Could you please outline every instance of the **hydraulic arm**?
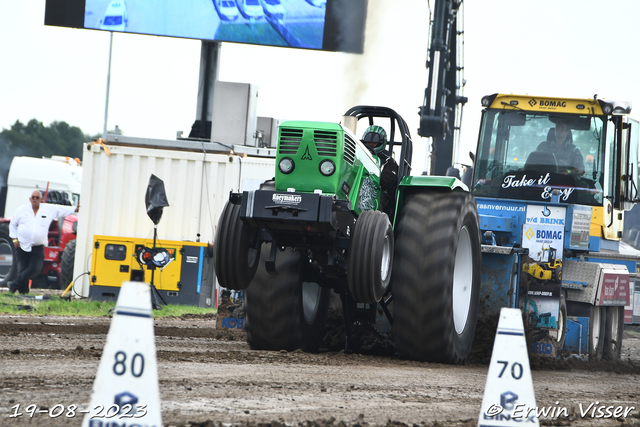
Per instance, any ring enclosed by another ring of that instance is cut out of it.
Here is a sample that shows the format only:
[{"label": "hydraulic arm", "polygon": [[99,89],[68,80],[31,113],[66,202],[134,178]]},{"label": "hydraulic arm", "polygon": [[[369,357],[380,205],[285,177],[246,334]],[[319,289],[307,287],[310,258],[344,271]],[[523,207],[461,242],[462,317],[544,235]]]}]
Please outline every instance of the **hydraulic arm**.
[{"label": "hydraulic arm", "polygon": [[462,40],[463,35],[462,26],[462,0],[436,0],[431,22],[430,37],[427,65],[429,72],[428,85],[426,89],[423,104],[419,111],[421,119],[418,134],[423,137],[433,137],[430,171],[432,175],[444,175],[453,162],[454,146],[459,135],[460,124],[463,105],[467,102],[467,98],[461,95],[464,83],[462,73],[463,69]]}]

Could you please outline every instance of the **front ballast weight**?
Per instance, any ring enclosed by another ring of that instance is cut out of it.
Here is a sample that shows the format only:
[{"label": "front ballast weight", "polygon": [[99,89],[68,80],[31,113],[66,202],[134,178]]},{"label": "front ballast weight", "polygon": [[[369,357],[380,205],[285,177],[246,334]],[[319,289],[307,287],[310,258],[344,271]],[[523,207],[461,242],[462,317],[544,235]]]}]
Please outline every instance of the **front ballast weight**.
[{"label": "front ballast weight", "polygon": [[[239,193],[232,193],[220,217],[216,233],[214,265],[219,282],[224,288],[240,290],[246,289],[252,281],[260,259],[260,248],[264,242],[272,243],[268,258],[265,260],[267,273],[275,273],[275,260],[278,250],[286,247],[315,249],[332,247],[342,251],[348,250],[349,240],[355,221],[347,201],[339,200],[334,196],[281,192],[270,190],[258,190]],[[341,257],[328,257],[334,259],[338,267],[346,267]]]},{"label": "front ballast weight", "polygon": [[[272,190],[258,190],[232,193],[220,219],[214,244],[215,250],[214,263],[219,282],[225,288],[239,290],[246,289],[252,281],[259,262],[264,262],[267,274],[275,274],[278,252],[290,247],[305,254],[323,276],[346,281],[347,288],[356,302],[373,303],[380,301],[389,286],[393,262],[394,242],[392,227],[387,215],[378,211],[364,211],[358,217],[347,200],[340,200],[336,196],[311,193],[280,192]],[[268,257],[260,258],[260,249],[263,243],[271,243]]]}]

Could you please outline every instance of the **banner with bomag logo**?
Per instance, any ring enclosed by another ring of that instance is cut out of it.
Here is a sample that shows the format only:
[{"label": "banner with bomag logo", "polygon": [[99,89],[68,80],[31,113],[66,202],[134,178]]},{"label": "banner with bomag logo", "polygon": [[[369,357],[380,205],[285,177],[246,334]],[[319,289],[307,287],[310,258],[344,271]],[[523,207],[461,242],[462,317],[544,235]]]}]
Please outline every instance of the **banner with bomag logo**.
[{"label": "banner with bomag logo", "polygon": [[508,95],[498,94],[492,101],[491,108],[497,108],[502,109],[506,106],[511,106],[518,109],[531,111],[552,112],[576,114],[603,114],[600,104],[592,99],[579,99],[577,98],[571,99],[548,97],[543,97],[520,95]]}]

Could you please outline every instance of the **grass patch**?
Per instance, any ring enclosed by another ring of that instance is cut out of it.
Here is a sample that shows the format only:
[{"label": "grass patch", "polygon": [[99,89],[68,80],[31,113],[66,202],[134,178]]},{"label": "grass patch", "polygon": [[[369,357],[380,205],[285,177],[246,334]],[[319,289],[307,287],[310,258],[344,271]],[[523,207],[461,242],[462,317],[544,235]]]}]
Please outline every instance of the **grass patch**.
[{"label": "grass patch", "polygon": [[[40,295],[32,293],[25,296],[0,292],[0,314],[40,315],[94,317],[108,316],[111,309],[115,308],[115,302],[106,302],[61,298],[55,295]],[[163,305],[161,310],[153,310],[153,317],[157,318],[178,317],[185,315],[195,315],[202,316],[213,315],[218,311],[214,308],[202,308],[194,306],[178,305]]]}]

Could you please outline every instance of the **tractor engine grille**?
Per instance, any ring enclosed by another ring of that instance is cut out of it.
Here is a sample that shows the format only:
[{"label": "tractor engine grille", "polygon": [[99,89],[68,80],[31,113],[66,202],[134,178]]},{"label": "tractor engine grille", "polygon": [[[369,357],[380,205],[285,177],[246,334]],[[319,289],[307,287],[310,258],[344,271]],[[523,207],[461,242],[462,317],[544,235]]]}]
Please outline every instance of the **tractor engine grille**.
[{"label": "tractor engine grille", "polygon": [[332,157],[336,157],[337,153],[337,131],[332,131],[314,130],[314,140],[316,148],[317,154],[321,156]]},{"label": "tractor engine grille", "polygon": [[303,137],[303,129],[281,128],[278,149],[279,154],[288,155],[295,155],[297,152]]},{"label": "tractor engine grille", "polygon": [[344,138],[344,157],[345,161],[352,165],[354,164],[356,148],[356,144],[354,140],[350,136],[345,133]]}]

